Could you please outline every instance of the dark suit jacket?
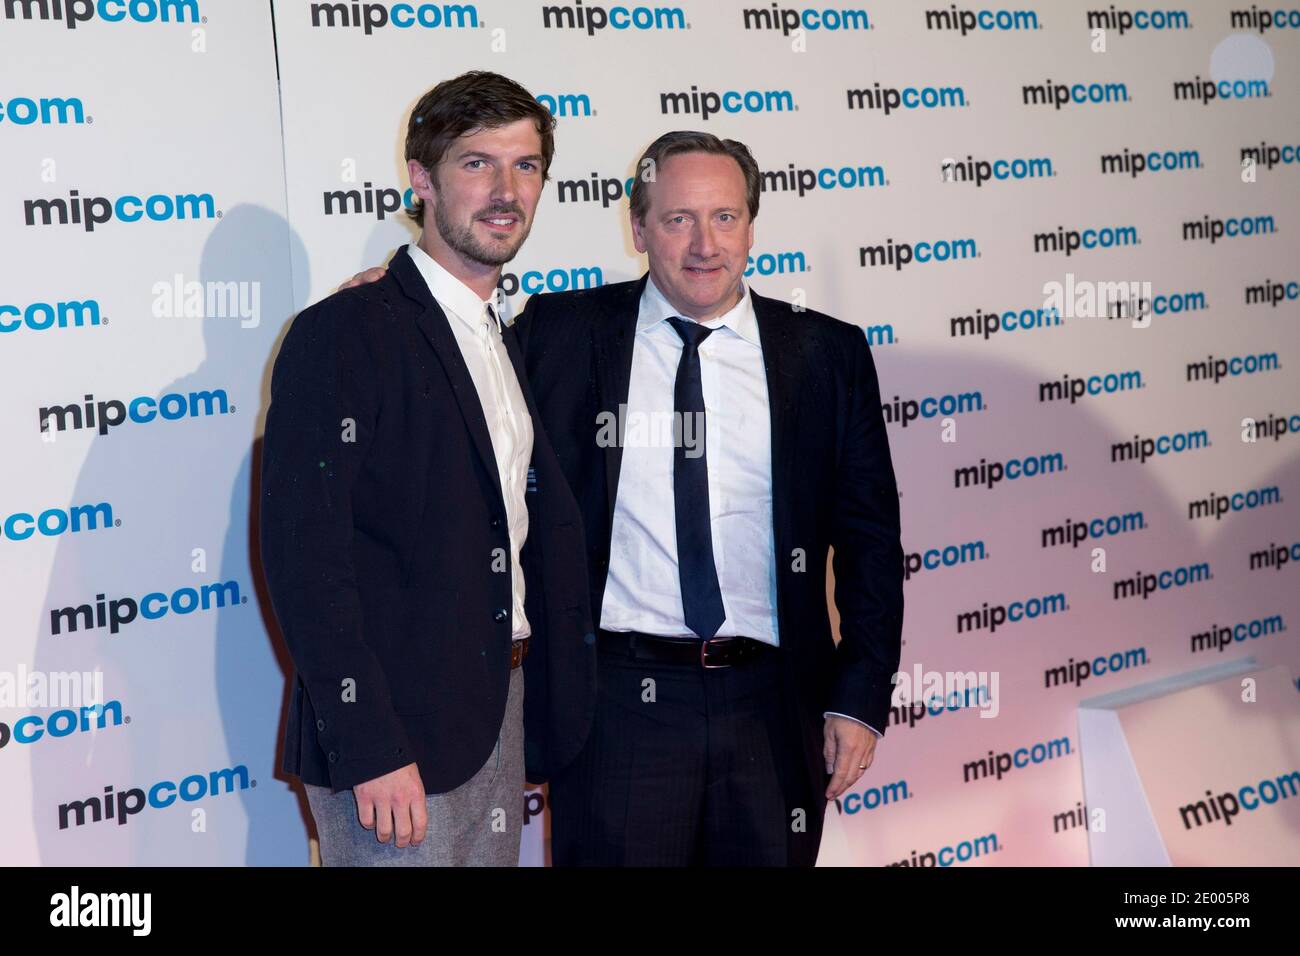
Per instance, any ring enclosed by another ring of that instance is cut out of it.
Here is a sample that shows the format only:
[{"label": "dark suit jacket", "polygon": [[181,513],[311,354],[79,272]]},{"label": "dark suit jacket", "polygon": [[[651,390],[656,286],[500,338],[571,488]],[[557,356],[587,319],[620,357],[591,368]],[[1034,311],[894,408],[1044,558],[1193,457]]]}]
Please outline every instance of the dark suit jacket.
[{"label": "dark suit jacket", "polygon": [[[823,711],[852,715],[885,732],[900,651],[903,610],[903,569],[898,498],[874,364],[862,329],[814,311],[802,311],[751,291],[762,345],[771,413],[773,507],[780,647],[787,664],[788,686],[800,730],[809,782],[815,794],[824,789]],[[533,296],[516,324],[538,410],[583,514],[591,601],[597,617],[603,601],[622,448],[597,446],[597,414],[616,411],[627,399],[639,301],[647,278],[587,290]],[[842,640],[834,644],[828,614],[825,573],[828,547],[834,547],[835,596]],[[802,570],[797,570],[797,548],[803,551]],[[670,509],[671,488],[664,489]]]},{"label": "dark suit jacket", "polygon": [[[262,557],[271,600],[296,670],[285,734],[284,769],[308,782],[342,790],[415,762],[428,793],[446,792],[468,780],[489,758],[498,736],[508,692],[511,627],[510,541],[496,463],[480,401],[447,319],[404,247],[377,283],[339,292],[300,313],[287,334],[275,364],[265,434],[261,503]],[[594,707],[594,649],[579,512],[536,413],[513,331],[504,337],[535,424],[527,540],[521,559],[526,577],[526,611],[533,637],[524,665],[527,778],[537,783],[575,756],[584,742]],[[507,570],[492,570],[503,550]]]}]

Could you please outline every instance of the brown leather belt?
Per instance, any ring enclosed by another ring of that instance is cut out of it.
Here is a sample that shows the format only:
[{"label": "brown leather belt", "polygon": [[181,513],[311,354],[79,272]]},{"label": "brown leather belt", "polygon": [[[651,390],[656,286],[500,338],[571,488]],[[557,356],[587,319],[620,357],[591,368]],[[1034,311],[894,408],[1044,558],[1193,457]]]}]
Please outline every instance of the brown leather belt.
[{"label": "brown leather belt", "polygon": [[695,638],[671,638],[635,632],[615,632],[601,629],[598,646],[599,650],[615,652],[634,659],[687,664],[710,669],[733,666],[775,649],[771,644],[743,637],[715,637],[705,641]]},{"label": "brown leather belt", "polygon": [[527,637],[520,640],[512,642],[511,657],[511,669],[519,668],[527,654],[530,638]]}]

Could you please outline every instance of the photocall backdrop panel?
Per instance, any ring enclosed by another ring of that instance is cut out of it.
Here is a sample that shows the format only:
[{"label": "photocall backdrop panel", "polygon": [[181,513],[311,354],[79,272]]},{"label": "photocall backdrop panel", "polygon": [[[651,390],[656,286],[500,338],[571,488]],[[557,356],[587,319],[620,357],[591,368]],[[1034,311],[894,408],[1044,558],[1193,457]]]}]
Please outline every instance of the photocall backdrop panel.
[{"label": "photocall backdrop panel", "polygon": [[[907,612],[898,701],[870,771],[828,810],[822,864],[1083,865],[1103,808],[1083,807],[1076,706],[1085,698],[1247,656],[1298,673],[1292,625],[1300,611],[1300,333],[1299,8],[1202,2],[1167,5],[701,2],[258,3],[211,0],[37,0],[0,5],[0,47],[9,81],[0,93],[0,233],[7,249],[0,292],[0,429],[6,454],[0,494],[0,546],[8,624],[1,637],[0,778],[7,795],[0,833],[6,863],[307,863],[306,804],[276,768],[288,668],[256,570],[255,478],[274,350],[292,315],[414,238],[403,150],[409,110],[434,83],[473,68],[518,79],[557,115],[556,156],[530,238],[501,279],[513,315],[534,295],[638,278],[645,269],[627,226],[627,193],[643,147],[668,129],[701,129],[748,144],[765,175],[747,284],[863,327],[875,359],[901,500]],[[1297,793],[1294,761],[1245,780],[1225,772],[1151,810],[1185,829],[1204,859],[1277,809],[1268,801],[1226,823],[1208,811],[1223,793]],[[522,862],[545,862],[545,791],[529,790]],[[99,672],[103,688],[69,704],[73,675]],[[1206,748],[1238,745],[1222,722],[1202,728]]]}]

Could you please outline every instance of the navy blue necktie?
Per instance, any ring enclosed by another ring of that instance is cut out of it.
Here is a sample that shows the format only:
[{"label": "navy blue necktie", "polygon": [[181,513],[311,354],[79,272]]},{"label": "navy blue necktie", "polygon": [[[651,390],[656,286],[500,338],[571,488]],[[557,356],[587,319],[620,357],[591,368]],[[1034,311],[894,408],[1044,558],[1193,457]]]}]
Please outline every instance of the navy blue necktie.
[{"label": "navy blue necktie", "polygon": [[[698,347],[713,330],[677,316],[667,319],[684,342],[675,381],[674,404],[679,423],[674,444],[674,490],[679,576],[686,625],[703,640],[711,639],[726,619],[715,565],[711,531],[707,462],[705,439],[705,414]],[[686,449],[684,440],[687,418],[693,426],[694,448]]]}]

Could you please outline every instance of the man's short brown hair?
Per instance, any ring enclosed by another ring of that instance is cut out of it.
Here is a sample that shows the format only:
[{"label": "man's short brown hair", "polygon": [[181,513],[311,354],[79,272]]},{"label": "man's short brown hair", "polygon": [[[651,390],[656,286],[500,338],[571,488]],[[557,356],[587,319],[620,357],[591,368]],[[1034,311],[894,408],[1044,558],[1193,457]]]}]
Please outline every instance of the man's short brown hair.
[{"label": "man's short brown hair", "polygon": [[710,133],[694,131],[672,131],[662,135],[651,144],[642,155],[634,174],[630,200],[631,214],[643,225],[649,205],[648,185],[644,177],[647,169],[655,171],[671,156],[697,152],[730,156],[737,162],[745,178],[747,205],[751,222],[758,214],[761,189],[761,179],[758,167],[748,147],[740,141],[720,138]]},{"label": "man's short brown hair", "polygon": [[[532,118],[540,135],[543,160],[543,182],[547,181],[554,152],[553,134],[556,118],[519,83],[497,73],[485,71],[470,71],[438,84],[424,95],[412,110],[405,145],[405,159],[420,162],[437,187],[436,167],[456,139],[467,133],[504,126],[521,119]],[[418,198],[407,212],[418,224],[423,222],[424,200]]]}]

